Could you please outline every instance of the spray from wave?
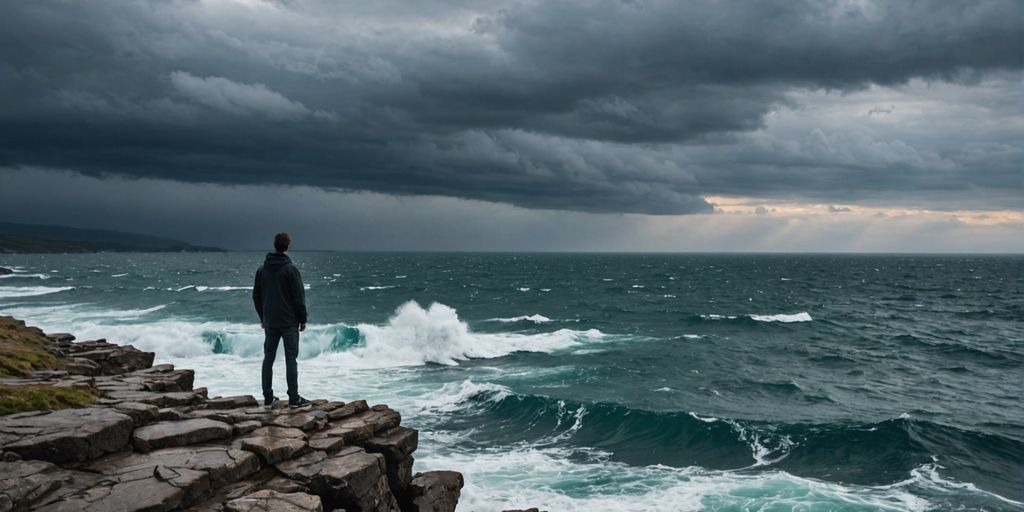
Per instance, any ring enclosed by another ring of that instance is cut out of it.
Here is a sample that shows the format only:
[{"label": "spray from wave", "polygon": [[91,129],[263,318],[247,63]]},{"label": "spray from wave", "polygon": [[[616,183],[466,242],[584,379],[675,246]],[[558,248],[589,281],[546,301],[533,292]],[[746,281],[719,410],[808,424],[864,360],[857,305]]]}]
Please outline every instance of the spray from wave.
[{"label": "spray from wave", "polygon": [[[546,333],[529,334],[473,332],[458,316],[456,310],[443,304],[435,303],[426,308],[411,300],[399,307],[384,325],[359,323],[353,326],[341,323],[309,326],[301,336],[300,358],[320,357],[341,368],[364,369],[422,365],[430,363],[452,365],[471,359],[502,357],[517,352],[551,352],[566,349],[602,338],[604,334],[595,329],[584,331],[562,329]],[[35,308],[11,312],[30,318],[45,329],[64,330],[72,328],[80,339],[106,338],[119,343],[132,344],[143,350],[155,351],[163,357],[188,358],[220,354],[228,354],[245,358],[262,356],[263,334],[258,325],[221,322],[197,322],[171,318],[135,324],[132,319],[164,309],[161,305],[139,310],[91,311],[73,307]]]}]

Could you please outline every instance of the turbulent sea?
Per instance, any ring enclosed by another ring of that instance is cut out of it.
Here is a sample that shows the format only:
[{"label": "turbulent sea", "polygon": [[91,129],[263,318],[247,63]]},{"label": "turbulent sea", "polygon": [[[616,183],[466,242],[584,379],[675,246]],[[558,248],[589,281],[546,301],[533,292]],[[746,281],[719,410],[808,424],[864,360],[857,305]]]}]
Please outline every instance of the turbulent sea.
[{"label": "turbulent sea", "polygon": [[[485,511],[537,506],[553,511],[800,510],[1024,510],[1024,256],[1001,256],[347,254],[293,253],[307,286],[311,324],[300,342],[300,391],[308,398],[356,399],[388,404],[403,413],[405,423],[421,430],[416,470],[456,469],[467,476],[460,510]],[[157,352],[157,360],[197,370],[196,383],[219,395],[259,394],[262,337],[251,302],[252,277],[263,253],[0,255],[0,264],[18,271],[0,278],[0,313],[19,317],[50,332],[69,331],[84,339],[103,338]],[[279,360],[275,382],[279,397],[284,395],[284,362]]]}]

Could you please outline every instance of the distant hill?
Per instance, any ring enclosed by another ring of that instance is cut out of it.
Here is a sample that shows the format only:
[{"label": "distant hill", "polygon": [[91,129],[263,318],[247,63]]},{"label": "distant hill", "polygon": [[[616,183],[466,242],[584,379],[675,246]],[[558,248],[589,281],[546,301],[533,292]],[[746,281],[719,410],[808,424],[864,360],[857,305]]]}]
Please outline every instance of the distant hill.
[{"label": "distant hill", "polygon": [[0,222],[0,253],[73,253],[96,252],[184,252],[223,251],[223,249],[212,247],[195,246],[183,241],[153,236],[107,230],[84,229],[53,225],[37,225]]}]

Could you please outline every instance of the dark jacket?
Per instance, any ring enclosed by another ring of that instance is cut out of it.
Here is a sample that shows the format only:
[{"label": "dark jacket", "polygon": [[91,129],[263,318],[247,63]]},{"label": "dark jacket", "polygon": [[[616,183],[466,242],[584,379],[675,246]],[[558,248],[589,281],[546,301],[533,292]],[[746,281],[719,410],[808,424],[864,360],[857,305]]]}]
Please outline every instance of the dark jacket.
[{"label": "dark jacket", "polygon": [[253,291],[253,301],[257,312],[264,326],[281,328],[307,323],[307,313],[305,302],[304,288],[299,271],[291,262],[290,258],[282,253],[268,253],[264,263],[256,273]]}]

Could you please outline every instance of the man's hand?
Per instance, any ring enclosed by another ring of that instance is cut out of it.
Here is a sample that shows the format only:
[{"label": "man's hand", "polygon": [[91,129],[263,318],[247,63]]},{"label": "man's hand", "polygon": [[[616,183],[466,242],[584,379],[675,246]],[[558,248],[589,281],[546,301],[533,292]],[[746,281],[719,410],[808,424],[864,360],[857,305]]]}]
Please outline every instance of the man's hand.
[{"label": "man's hand", "polygon": [[301,332],[305,330],[306,329],[306,325],[305,323],[301,323],[300,325],[299,323],[299,329],[297,329]]}]

